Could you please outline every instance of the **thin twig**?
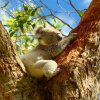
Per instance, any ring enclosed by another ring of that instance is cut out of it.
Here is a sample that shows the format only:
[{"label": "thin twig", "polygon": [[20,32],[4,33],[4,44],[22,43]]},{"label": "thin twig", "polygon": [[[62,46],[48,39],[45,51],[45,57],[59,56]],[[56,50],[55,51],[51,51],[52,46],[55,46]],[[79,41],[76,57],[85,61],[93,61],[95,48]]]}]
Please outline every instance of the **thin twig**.
[{"label": "thin twig", "polygon": [[[10,14],[12,12],[9,11],[8,13],[7,9],[2,9],[2,8],[0,9],[7,13],[10,17],[14,18],[14,16]],[[10,12],[10,13],[9,14],[9,12]]]},{"label": "thin twig", "polygon": [[58,19],[63,23],[69,27],[69,28],[73,29],[69,24],[65,22],[61,19],[53,14],[50,8],[41,0],[39,1],[50,11],[51,15]]},{"label": "thin twig", "polygon": [[69,2],[72,7],[77,13],[80,17],[81,17],[81,16],[78,11],[75,7],[71,1],[72,0],[69,0]]},{"label": "thin twig", "polygon": [[73,27],[72,27],[67,23],[63,21],[63,20],[58,17],[54,15],[53,16],[62,22],[66,25],[71,29],[73,29]]},{"label": "thin twig", "polygon": [[40,1],[50,12],[52,15],[52,12],[50,8],[41,0]]}]

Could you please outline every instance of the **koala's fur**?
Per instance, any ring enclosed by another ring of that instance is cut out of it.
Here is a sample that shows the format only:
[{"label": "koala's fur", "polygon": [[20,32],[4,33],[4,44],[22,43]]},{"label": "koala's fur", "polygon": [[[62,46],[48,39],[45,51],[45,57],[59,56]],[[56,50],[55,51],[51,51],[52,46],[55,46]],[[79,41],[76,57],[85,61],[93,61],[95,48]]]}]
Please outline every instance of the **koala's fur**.
[{"label": "koala's fur", "polygon": [[33,50],[26,54],[22,57],[22,61],[25,66],[27,70],[30,75],[36,78],[40,78],[44,76],[48,79],[52,78],[54,76],[59,72],[59,68],[57,68],[57,63],[52,59],[62,52],[65,48],[70,42],[72,40],[76,37],[76,33],[71,34],[68,36],[62,39],[59,35],[60,32],[57,30],[50,29],[44,28],[40,26],[40,27],[37,28],[36,33],[36,37],[38,38],[39,42],[39,43],[36,48],[33,49]]}]

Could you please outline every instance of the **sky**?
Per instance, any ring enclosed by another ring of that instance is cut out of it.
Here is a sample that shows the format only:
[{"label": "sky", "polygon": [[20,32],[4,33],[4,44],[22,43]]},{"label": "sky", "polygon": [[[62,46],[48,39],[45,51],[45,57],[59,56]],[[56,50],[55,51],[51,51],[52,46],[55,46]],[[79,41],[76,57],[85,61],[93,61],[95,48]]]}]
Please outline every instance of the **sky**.
[{"label": "sky", "polygon": [[[80,18],[78,14],[76,13],[75,12],[75,11],[70,5],[68,2],[68,0],[42,0],[51,10],[52,8],[52,11],[60,12],[62,13],[55,13],[56,16],[60,18],[65,22],[69,24],[74,28],[77,26],[80,20]],[[38,5],[42,5],[40,2],[40,0],[0,0],[0,7],[2,7],[6,2],[10,2],[9,3],[7,7],[8,10],[12,10],[21,9],[22,3],[25,2],[37,3]],[[92,0],[71,0],[76,9],[81,10],[87,9],[90,4]],[[71,29],[66,26],[64,28],[63,26],[62,32],[66,34],[66,33],[70,32]],[[49,10],[47,10],[47,9],[44,5],[43,10],[44,8],[44,14],[47,15],[49,14]],[[2,14],[6,14],[4,12],[0,10],[1,14],[0,12],[0,20],[2,20]],[[51,21],[50,19],[47,20]],[[58,1],[58,3],[56,2]],[[57,4],[59,3],[59,5]]]}]

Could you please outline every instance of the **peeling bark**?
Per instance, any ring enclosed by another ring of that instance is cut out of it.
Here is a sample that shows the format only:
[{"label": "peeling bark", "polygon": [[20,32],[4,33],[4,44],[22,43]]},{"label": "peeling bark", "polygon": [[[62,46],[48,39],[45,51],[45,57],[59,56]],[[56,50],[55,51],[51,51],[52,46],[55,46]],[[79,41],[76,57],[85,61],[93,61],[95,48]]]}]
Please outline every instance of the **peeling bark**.
[{"label": "peeling bark", "polygon": [[100,0],[93,0],[90,6],[83,16],[79,24],[72,32],[74,32],[78,33],[78,35],[77,39],[70,44],[64,51],[64,52],[55,59],[61,69],[61,72],[50,80],[48,81],[44,79],[38,80],[32,78],[25,73],[23,66],[15,51],[14,47],[7,32],[3,27],[1,23],[0,24],[0,75],[0,100],[97,100],[97,99],[99,92],[98,82],[99,78],[100,70],[100,23]]}]

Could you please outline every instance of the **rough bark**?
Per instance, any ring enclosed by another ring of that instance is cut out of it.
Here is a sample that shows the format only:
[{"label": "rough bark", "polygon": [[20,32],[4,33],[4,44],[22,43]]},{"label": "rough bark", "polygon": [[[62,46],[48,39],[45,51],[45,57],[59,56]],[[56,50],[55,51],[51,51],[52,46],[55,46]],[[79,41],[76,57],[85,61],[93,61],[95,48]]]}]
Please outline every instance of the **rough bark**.
[{"label": "rough bark", "polygon": [[1,22],[0,23],[0,100],[31,100],[35,97],[33,97],[32,92],[34,89],[33,85],[32,87],[31,84],[31,80],[32,82],[31,78],[27,77],[29,76],[25,74],[25,69],[23,65],[18,57],[14,47],[12,43],[9,35],[5,29],[4,28]]},{"label": "rough bark", "polygon": [[78,33],[78,37],[77,40],[72,43],[57,59],[58,64],[61,65],[62,70],[61,74],[52,81],[50,82],[54,82],[52,83],[54,84],[48,83],[48,88],[51,90],[47,90],[52,94],[52,100],[91,100],[97,100],[98,95],[99,91],[98,82],[100,70],[100,31],[100,0],[93,0],[90,6],[83,16],[79,24],[72,32],[74,32]]},{"label": "rough bark", "polygon": [[44,79],[38,80],[36,80],[32,78],[25,73],[24,70],[23,66],[15,51],[14,47],[7,32],[3,27],[1,23],[0,24],[0,100],[97,100],[98,95],[99,91],[98,82],[100,70],[100,42],[100,0],[93,0],[90,6],[83,16],[79,24],[72,32],[74,32],[78,33],[78,36],[76,40],[71,43],[71,45],[65,49],[63,53],[56,58],[56,62],[57,61],[60,68],[61,68],[61,72],[50,80],[48,81]]}]

